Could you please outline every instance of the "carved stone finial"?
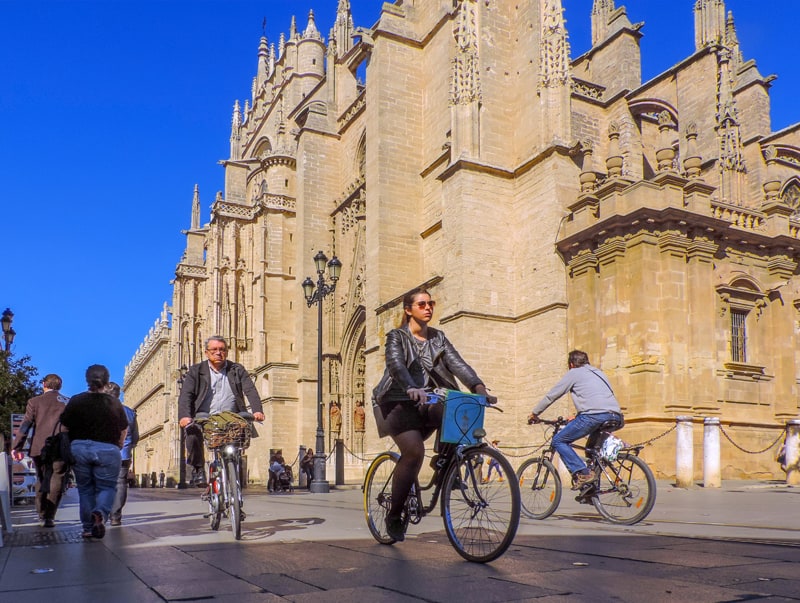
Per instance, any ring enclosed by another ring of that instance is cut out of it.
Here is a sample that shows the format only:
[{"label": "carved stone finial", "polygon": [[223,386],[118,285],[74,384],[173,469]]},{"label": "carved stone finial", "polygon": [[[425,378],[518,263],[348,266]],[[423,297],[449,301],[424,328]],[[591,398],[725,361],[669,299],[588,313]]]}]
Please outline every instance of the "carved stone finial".
[{"label": "carved stone finial", "polygon": [[683,162],[684,170],[688,178],[694,180],[699,179],[702,165],[702,158],[698,155],[696,138],[698,137],[697,126],[695,122],[690,122],[685,129],[686,149],[686,157]]},{"label": "carved stone finial", "polygon": [[672,144],[674,123],[671,116],[668,111],[664,110],[658,114],[658,119],[660,138],[660,146],[656,151],[657,169],[658,173],[673,170],[673,164],[676,154]]},{"label": "carved stone finial", "polygon": [[609,178],[621,177],[624,159],[621,154],[619,145],[620,131],[619,125],[616,121],[612,121],[609,125],[608,129],[609,147],[609,153],[606,162],[606,166]]}]

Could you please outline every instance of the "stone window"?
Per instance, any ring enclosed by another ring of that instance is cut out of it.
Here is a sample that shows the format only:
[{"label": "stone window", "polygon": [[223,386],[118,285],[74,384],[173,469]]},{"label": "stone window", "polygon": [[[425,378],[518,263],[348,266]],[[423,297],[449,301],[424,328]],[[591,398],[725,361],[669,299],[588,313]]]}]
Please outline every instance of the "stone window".
[{"label": "stone window", "polygon": [[765,367],[754,363],[763,355],[764,337],[758,338],[763,329],[758,328],[762,313],[767,304],[766,295],[755,282],[748,277],[739,276],[729,284],[717,286],[716,290],[722,302],[721,316],[728,315],[726,320],[727,342],[727,351],[724,363],[725,371],[729,377],[753,379],[765,379]]},{"label": "stone window", "polygon": [[746,324],[747,312],[740,309],[732,309],[730,314],[731,322],[730,347],[731,347],[731,361],[739,363],[747,363],[746,336]]}]

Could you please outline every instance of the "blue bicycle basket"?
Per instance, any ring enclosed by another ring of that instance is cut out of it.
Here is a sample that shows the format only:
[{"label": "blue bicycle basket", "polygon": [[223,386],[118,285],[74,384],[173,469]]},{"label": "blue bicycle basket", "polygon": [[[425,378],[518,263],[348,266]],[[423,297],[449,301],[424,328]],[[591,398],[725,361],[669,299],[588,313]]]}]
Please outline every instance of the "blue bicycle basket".
[{"label": "blue bicycle basket", "polygon": [[470,394],[454,390],[447,390],[447,395],[445,399],[445,407],[440,438],[442,442],[458,444],[475,444],[476,440],[473,435],[474,430],[483,427],[486,402],[484,395]]}]

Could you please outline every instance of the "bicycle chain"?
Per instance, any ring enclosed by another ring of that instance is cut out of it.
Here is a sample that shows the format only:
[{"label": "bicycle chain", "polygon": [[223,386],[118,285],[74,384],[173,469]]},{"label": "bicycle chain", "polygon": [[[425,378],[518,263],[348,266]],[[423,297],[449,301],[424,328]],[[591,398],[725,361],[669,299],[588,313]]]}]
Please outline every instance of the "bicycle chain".
[{"label": "bicycle chain", "polygon": [[720,423],[719,429],[725,437],[734,447],[743,452],[747,454],[761,454],[769,450],[775,446],[785,434],[785,430],[781,431],[775,441],[765,448],[761,450],[757,451],[750,451],[746,449],[734,442],[729,434],[728,434]]}]

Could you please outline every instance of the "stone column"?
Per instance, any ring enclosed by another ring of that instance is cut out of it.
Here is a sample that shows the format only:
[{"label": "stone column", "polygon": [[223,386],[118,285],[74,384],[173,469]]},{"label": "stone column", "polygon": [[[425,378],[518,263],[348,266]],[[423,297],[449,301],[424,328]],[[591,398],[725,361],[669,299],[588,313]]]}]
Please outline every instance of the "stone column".
[{"label": "stone column", "polygon": [[800,484],[800,419],[787,420],[785,447],[786,481],[787,485],[796,485]]},{"label": "stone column", "polygon": [[703,460],[703,483],[705,488],[717,488],[721,487],[720,459],[720,420],[716,417],[706,417],[704,421]]},{"label": "stone column", "polygon": [[676,486],[686,488],[690,487],[693,483],[693,425],[691,416],[679,416],[675,418],[677,422],[676,453]]}]

